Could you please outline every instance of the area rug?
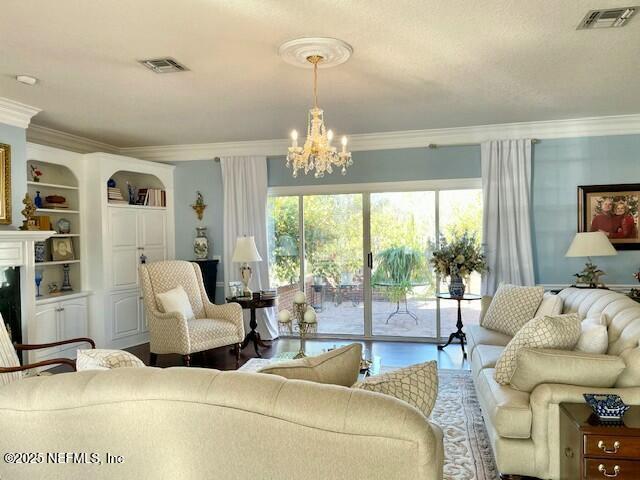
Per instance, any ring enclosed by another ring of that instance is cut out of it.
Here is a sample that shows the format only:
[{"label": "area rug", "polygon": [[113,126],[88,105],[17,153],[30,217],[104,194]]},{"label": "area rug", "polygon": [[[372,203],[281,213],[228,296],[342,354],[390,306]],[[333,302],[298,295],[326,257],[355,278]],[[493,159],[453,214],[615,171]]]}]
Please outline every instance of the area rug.
[{"label": "area rug", "polygon": [[[439,389],[437,401],[430,419],[442,428],[444,435],[445,460],[443,480],[499,480],[499,475],[495,463],[492,450],[482,416],[480,406],[475,393],[471,372],[460,370],[439,370]],[[256,371],[272,362],[266,359],[251,359],[239,370],[246,371]],[[398,367],[381,367],[381,373],[394,370]]]}]

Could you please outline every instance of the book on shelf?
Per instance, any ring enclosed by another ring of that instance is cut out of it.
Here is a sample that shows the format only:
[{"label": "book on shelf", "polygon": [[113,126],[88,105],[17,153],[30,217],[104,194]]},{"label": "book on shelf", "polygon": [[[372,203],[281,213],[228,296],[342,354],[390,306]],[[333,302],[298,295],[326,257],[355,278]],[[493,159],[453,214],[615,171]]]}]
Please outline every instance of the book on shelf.
[{"label": "book on shelf", "polygon": [[152,188],[147,188],[145,189],[139,189],[138,194],[138,204],[146,206],[153,206],[166,207],[166,192],[163,190]]}]

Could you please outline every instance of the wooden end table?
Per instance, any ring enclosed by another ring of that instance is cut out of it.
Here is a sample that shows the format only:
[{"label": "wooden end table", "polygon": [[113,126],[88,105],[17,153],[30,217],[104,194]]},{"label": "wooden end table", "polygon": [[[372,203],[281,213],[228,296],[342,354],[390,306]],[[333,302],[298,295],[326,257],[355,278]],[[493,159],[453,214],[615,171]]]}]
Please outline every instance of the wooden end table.
[{"label": "wooden end table", "polygon": [[601,422],[587,404],[575,403],[561,403],[559,408],[560,412],[560,480],[585,480],[611,478],[619,480],[640,479],[640,406],[631,406],[619,423]]},{"label": "wooden end table", "polygon": [[270,344],[266,343],[261,339],[260,335],[256,330],[257,326],[256,313],[256,309],[274,307],[277,302],[277,298],[263,299],[256,299],[249,297],[238,297],[234,298],[228,298],[226,299],[228,303],[234,302],[240,304],[243,309],[250,309],[250,330],[246,335],[242,343],[240,348],[245,349],[252,342],[257,356],[261,358],[259,347],[270,348]]},{"label": "wooden end table", "polygon": [[479,295],[465,293],[462,297],[455,297],[448,293],[439,293],[435,297],[445,300],[457,300],[457,321],[456,325],[457,331],[451,333],[447,342],[443,345],[438,345],[438,350],[442,350],[450,344],[454,338],[459,339],[463,354],[463,358],[467,358],[467,355],[465,351],[466,335],[463,331],[463,326],[461,307],[461,301],[465,300],[468,301],[479,300],[483,297]]}]

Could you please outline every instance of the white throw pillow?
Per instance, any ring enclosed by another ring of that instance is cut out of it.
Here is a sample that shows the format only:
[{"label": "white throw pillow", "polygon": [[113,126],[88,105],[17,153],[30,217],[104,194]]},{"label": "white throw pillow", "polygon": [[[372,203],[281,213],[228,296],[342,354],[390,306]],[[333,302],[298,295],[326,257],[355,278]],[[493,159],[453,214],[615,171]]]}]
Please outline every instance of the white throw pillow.
[{"label": "white throw pillow", "polygon": [[120,350],[98,349],[77,350],[76,371],[95,370],[107,370],[119,368],[132,368],[145,367],[145,365],[139,358],[128,352]]},{"label": "white throw pillow", "polygon": [[435,404],[438,392],[437,361],[431,361],[414,365],[367,378],[354,384],[352,388],[361,389],[386,394],[406,402],[418,409],[428,418]]},{"label": "white throw pillow", "polygon": [[587,353],[604,354],[608,351],[608,335],[606,318],[604,314],[588,317],[581,322],[581,334],[574,350]]},{"label": "white throw pillow", "polygon": [[580,320],[577,313],[563,315],[538,317],[531,320],[519,331],[507,345],[496,363],[494,378],[501,385],[509,385],[517,366],[517,355],[520,349],[529,347],[534,348],[552,349],[573,350],[580,336],[581,331]]},{"label": "white throw pillow", "polygon": [[181,285],[179,285],[171,290],[156,295],[157,301],[164,313],[169,313],[176,312],[181,313],[187,320],[194,319],[194,314],[188,296],[184,289]]},{"label": "white throw pillow", "polygon": [[501,284],[495,294],[481,322],[483,327],[513,336],[528,322],[533,319],[542,301],[544,293],[543,287],[524,287],[506,284]]}]

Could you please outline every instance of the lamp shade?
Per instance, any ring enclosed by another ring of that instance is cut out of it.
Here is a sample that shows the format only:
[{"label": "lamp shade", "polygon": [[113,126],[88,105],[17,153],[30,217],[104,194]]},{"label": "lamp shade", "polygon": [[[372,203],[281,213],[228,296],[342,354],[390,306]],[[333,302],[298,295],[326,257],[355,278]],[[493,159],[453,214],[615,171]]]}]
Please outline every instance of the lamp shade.
[{"label": "lamp shade", "polygon": [[595,232],[585,232],[577,233],[565,255],[567,257],[586,257],[609,256],[616,255],[617,252],[606,235],[599,231]]},{"label": "lamp shade", "polygon": [[242,263],[249,262],[257,262],[262,261],[262,258],[257,250],[256,244],[253,236],[247,236],[243,237],[238,237],[232,258],[232,262]]}]

